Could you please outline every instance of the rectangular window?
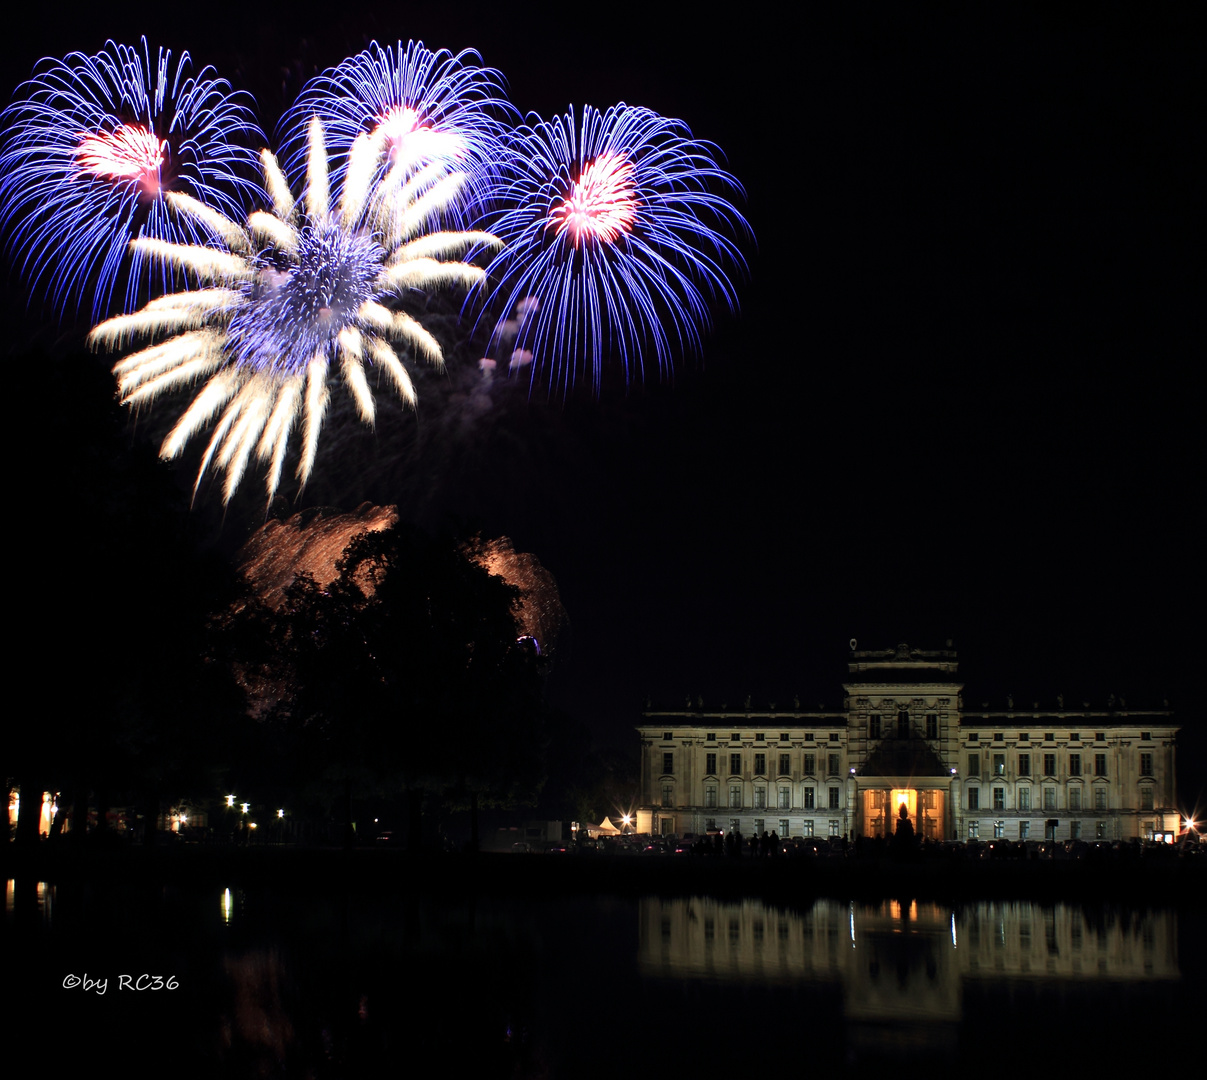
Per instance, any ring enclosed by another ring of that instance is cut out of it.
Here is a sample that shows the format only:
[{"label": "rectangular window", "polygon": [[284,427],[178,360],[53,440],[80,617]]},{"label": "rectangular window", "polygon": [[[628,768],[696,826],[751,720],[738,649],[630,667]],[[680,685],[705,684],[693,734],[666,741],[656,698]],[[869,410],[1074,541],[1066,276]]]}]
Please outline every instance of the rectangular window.
[{"label": "rectangular window", "polygon": [[836,838],[840,835],[839,831],[840,823],[838,820],[831,819],[829,822],[829,836],[832,838]]},{"label": "rectangular window", "polygon": [[995,753],[993,756],[993,775],[1000,777],[1005,775],[1005,764],[1006,758],[1004,753]]},{"label": "rectangular window", "polygon": [[1030,821],[1019,821],[1019,834],[1020,840],[1025,840],[1029,838],[1030,828]]},{"label": "rectangular window", "polygon": [[1107,789],[1103,787],[1096,787],[1094,794],[1094,809],[1097,811],[1106,811],[1108,807]]},{"label": "rectangular window", "polygon": [[968,773],[969,777],[979,777],[980,773],[980,757],[979,753],[968,753]]},{"label": "rectangular window", "polygon": [[1031,776],[1030,753],[1020,753],[1018,757],[1018,776]]},{"label": "rectangular window", "polygon": [[786,838],[789,834],[790,829],[789,827],[789,819],[780,819],[779,823],[780,829],[779,827],[780,838]]},{"label": "rectangular window", "polygon": [[1069,737],[1071,742],[1080,742],[1080,732],[1071,732]]},{"label": "rectangular window", "polygon": [[1143,741],[1151,741],[1151,733],[1147,731],[1142,731],[1140,734],[1140,739]]},{"label": "rectangular window", "polygon": [[1150,752],[1142,752],[1140,755],[1140,775],[1145,776],[1153,776],[1153,754]]},{"label": "rectangular window", "polygon": [[779,737],[779,741],[783,742],[787,742],[790,740],[790,736],[788,732],[781,732]]},{"label": "rectangular window", "polygon": [[1081,837],[1081,821],[1075,820],[1070,823],[1070,837],[1074,840],[1079,840]]},{"label": "rectangular window", "polygon": [[979,738],[979,733],[970,733],[968,736],[968,741],[972,743],[978,742]]},{"label": "rectangular window", "polygon": [[910,728],[909,715],[907,711],[899,711],[897,719],[897,738],[902,739],[910,738]]},{"label": "rectangular window", "polygon": [[766,788],[757,785],[754,789],[754,807],[757,809],[764,809],[766,805]]},{"label": "rectangular window", "polygon": [[994,734],[993,738],[995,742],[1004,742],[1004,734],[999,732]]},{"label": "rectangular window", "polygon": [[806,809],[815,809],[815,789],[812,787],[805,787],[803,790],[803,807]]},{"label": "rectangular window", "polygon": [[881,739],[881,716],[874,714],[869,717],[869,738],[874,739]]},{"label": "rectangular window", "polygon": [[779,808],[784,809],[790,809],[791,805],[791,793],[789,787],[781,787],[779,790]]},{"label": "rectangular window", "polygon": [[1105,742],[1105,732],[1095,732],[1095,741],[1100,742]]},{"label": "rectangular window", "polygon": [[765,733],[761,732],[757,732],[754,739],[758,742],[765,742]]},{"label": "rectangular window", "polygon": [[1080,753],[1069,753],[1069,776],[1081,776],[1081,757]]},{"label": "rectangular window", "polygon": [[709,808],[715,808],[717,805],[717,789],[715,785],[710,785],[705,788],[705,805]]},{"label": "rectangular window", "polygon": [[1146,785],[1140,789],[1140,809],[1146,811],[1151,811],[1154,807],[1154,791],[1152,786]]},{"label": "rectangular window", "polygon": [[742,804],[742,789],[740,785],[731,785],[729,789],[729,804],[730,808],[740,808]]},{"label": "rectangular window", "polygon": [[673,733],[668,731],[663,733],[663,741],[671,741],[673,738]]},{"label": "rectangular window", "polygon": [[717,767],[717,753],[708,753],[706,756],[706,775],[716,775]]},{"label": "rectangular window", "polygon": [[938,739],[938,719],[937,714],[927,714],[925,719],[926,727],[926,738],[930,740]]},{"label": "rectangular window", "polygon": [[716,732],[710,732],[706,734],[706,741],[716,741]]},{"label": "rectangular window", "polygon": [[803,836],[807,838],[812,838],[814,835],[814,823],[812,819],[808,819],[803,822]]},{"label": "rectangular window", "polygon": [[740,775],[742,770],[741,767],[741,754],[730,754],[730,775]]},{"label": "rectangular window", "polygon": [[968,788],[968,810],[979,810],[979,789],[975,787]]},{"label": "rectangular window", "polygon": [[839,737],[838,733],[833,732],[829,734],[829,742],[839,742]]},{"label": "rectangular window", "polygon": [[674,788],[672,784],[664,784],[662,787],[662,800],[661,805],[664,807],[672,807],[674,804]]},{"label": "rectangular window", "polygon": [[1004,828],[1005,824],[1004,821],[996,820],[993,827],[994,832],[993,834],[995,839],[1000,839],[1004,837]]},{"label": "rectangular window", "polygon": [[730,742],[739,742],[741,737],[739,732],[731,732]]},{"label": "rectangular window", "polygon": [[1076,786],[1070,786],[1068,793],[1068,809],[1071,811],[1080,811],[1082,807],[1082,792],[1080,787]]},{"label": "rectangular window", "polygon": [[809,776],[814,775],[816,770],[815,761],[815,755],[812,753],[807,753],[803,755],[803,768],[804,774]]},{"label": "rectangular window", "polygon": [[1005,810],[1005,789],[1002,787],[993,787],[993,809],[998,810]]},{"label": "rectangular window", "polygon": [[766,774],[766,754],[757,752],[754,756],[754,774],[758,776],[762,776]]},{"label": "rectangular window", "polygon": [[1056,776],[1056,755],[1053,753],[1045,753],[1043,756],[1043,775],[1048,776]]},{"label": "rectangular window", "polygon": [[809,731],[805,731],[805,742],[813,742],[813,732]]},{"label": "rectangular window", "polygon": [[790,755],[786,753],[781,753],[779,756],[779,775],[784,776],[790,775]]},{"label": "rectangular window", "polygon": [[1017,806],[1020,811],[1030,811],[1031,807],[1031,790],[1030,785],[1020,785],[1017,792]]},{"label": "rectangular window", "polygon": [[841,767],[839,754],[828,754],[828,760],[829,770],[827,775],[838,775]]},{"label": "rectangular window", "polygon": [[1029,741],[1029,733],[1025,732],[1018,733],[1018,738],[1019,742],[1025,742]]},{"label": "rectangular window", "polygon": [[1107,755],[1104,753],[1095,753],[1095,776],[1100,776],[1105,777],[1107,774]]},{"label": "rectangular window", "polygon": [[1045,732],[1044,738],[1046,742],[1054,742],[1054,733],[1050,732]]},{"label": "rectangular window", "polygon": [[1053,787],[1045,787],[1043,790],[1043,809],[1046,811],[1054,811],[1056,808],[1056,789]]},{"label": "rectangular window", "polygon": [[673,774],[674,770],[673,761],[674,763],[674,756],[673,752],[663,753],[663,775],[668,775]]},{"label": "rectangular window", "polygon": [[840,788],[831,785],[828,792],[830,809],[840,809]]},{"label": "rectangular window", "polygon": [[977,840],[979,837],[979,821],[968,822],[968,838],[971,840]]}]

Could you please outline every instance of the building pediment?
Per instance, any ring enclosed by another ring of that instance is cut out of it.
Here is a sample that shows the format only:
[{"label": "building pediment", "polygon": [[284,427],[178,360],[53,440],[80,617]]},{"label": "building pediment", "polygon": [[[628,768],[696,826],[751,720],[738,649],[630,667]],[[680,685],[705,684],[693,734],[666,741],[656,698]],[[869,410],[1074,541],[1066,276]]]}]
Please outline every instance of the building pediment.
[{"label": "building pediment", "polygon": [[882,743],[870,752],[863,766],[859,771],[862,777],[938,777],[950,775],[950,769],[945,767],[938,754],[926,743],[902,744],[897,745]]}]

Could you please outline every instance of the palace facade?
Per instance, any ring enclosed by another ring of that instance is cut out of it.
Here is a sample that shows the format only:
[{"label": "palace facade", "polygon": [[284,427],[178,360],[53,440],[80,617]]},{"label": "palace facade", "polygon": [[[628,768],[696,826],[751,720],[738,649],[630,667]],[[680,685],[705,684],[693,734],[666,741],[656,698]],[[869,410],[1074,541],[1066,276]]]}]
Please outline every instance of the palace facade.
[{"label": "palace facade", "polygon": [[775,831],[782,837],[890,837],[903,808],[918,836],[933,840],[1176,840],[1181,823],[1175,799],[1175,732],[1170,709],[1130,709],[1112,697],[1104,708],[1071,708],[1059,697],[1052,708],[1007,701],[1006,709],[965,710],[954,650],[919,650],[904,644],[889,650],[860,650],[851,642],[843,709],[741,709],[664,711],[646,708],[641,727],[641,800],[636,819],[637,832],[667,835],[740,830],[744,836]]}]

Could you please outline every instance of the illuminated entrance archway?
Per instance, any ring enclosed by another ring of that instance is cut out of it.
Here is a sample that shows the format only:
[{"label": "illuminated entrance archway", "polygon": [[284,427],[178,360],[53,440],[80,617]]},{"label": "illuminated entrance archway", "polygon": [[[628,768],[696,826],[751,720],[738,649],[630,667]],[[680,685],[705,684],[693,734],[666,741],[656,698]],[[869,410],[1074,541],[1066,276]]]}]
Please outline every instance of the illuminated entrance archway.
[{"label": "illuminated entrance archway", "polygon": [[901,807],[904,806],[917,835],[928,840],[939,841],[944,839],[945,791],[939,788],[903,786],[890,786],[882,788],[865,788],[862,792],[861,834],[865,836],[891,838],[895,830]]}]

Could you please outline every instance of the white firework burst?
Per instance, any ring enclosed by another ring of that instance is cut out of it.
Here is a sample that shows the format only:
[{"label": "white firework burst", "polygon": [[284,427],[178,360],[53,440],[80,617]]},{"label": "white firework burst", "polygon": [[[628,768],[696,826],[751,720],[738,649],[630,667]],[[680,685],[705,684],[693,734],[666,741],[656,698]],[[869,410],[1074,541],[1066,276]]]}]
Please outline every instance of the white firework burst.
[{"label": "white firework burst", "polygon": [[435,161],[403,181],[392,167],[382,176],[378,167],[388,147],[386,131],[361,134],[352,147],[338,202],[329,193],[327,155],[322,124],[315,117],[310,124],[307,181],[302,201],[296,202],[275,157],[266,150],[260,154],[273,212],[252,212],[245,226],[183,194],[166,195],[172,209],[205,225],[223,246],[206,247],[139,238],[131,247],[195,276],[202,287],[154,299],[139,311],[102,322],[89,335],[90,344],[119,348],[131,339],[174,335],[133,353],[114,366],[123,403],[137,406],[188,383],[206,381],[160,447],[163,459],[176,458],[193,437],[217,418],[198,472],[196,488],[211,465],[225,473],[224,503],[233,497],[253,456],[268,465],[266,486],[269,499],[278,489],[292,427],[301,420],[304,442],[296,473],[303,487],[310,476],[329,399],[328,375],[336,363],[364,423],[373,424],[376,404],[365,367],[382,370],[403,400],[415,405],[413,381],[390,340],[401,341],[431,364],[444,364],[440,344],[418,321],[388,305],[404,291],[453,284],[469,287],[483,280],[483,269],[451,257],[500,244],[488,233],[429,231],[430,222],[458,198],[466,177]]}]

